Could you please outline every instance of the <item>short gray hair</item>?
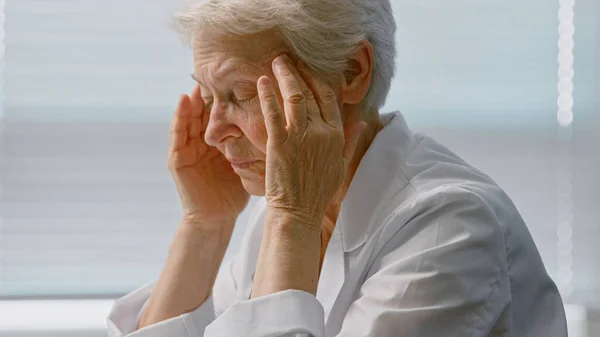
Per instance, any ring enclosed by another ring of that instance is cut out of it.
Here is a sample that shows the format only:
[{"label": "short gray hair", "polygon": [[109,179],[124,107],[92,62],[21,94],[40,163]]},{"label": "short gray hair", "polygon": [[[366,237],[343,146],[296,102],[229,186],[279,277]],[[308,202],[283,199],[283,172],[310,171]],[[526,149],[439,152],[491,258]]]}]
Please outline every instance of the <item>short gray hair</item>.
[{"label": "short gray hair", "polygon": [[248,35],[274,29],[280,33],[291,51],[316,72],[327,76],[340,73],[346,70],[348,60],[361,40],[368,40],[372,46],[374,55],[374,64],[370,88],[363,102],[367,108],[380,108],[385,102],[395,70],[395,36],[396,26],[391,7],[390,0],[185,0],[180,9],[175,12],[173,24],[184,42],[190,44],[201,28],[208,27],[227,33],[239,35]]}]

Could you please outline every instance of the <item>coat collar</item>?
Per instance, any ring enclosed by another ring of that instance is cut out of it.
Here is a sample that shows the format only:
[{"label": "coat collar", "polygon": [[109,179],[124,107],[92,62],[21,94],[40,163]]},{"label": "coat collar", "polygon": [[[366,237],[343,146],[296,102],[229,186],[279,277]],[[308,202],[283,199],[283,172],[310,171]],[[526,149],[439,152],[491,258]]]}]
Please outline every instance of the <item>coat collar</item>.
[{"label": "coat collar", "polygon": [[387,206],[386,197],[390,191],[395,191],[405,186],[408,182],[400,167],[402,160],[414,146],[416,142],[401,112],[396,112],[380,116],[384,127],[376,136],[369,148],[363,157],[347,192],[342,202],[336,226],[340,231],[342,244],[344,252],[350,252],[361,246],[372,232],[378,221],[377,215]]}]

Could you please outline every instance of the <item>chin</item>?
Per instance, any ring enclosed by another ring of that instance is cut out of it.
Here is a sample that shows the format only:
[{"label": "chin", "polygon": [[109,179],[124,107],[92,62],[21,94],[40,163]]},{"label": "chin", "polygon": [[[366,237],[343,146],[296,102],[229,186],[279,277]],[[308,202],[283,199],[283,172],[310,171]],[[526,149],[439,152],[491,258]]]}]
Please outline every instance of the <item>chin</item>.
[{"label": "chin", "polygon": [[265,194],[265,181],[261,179],[259,180],[244,178],[241,179],[244,188],[248,193],[254,196],[264,196]]}]

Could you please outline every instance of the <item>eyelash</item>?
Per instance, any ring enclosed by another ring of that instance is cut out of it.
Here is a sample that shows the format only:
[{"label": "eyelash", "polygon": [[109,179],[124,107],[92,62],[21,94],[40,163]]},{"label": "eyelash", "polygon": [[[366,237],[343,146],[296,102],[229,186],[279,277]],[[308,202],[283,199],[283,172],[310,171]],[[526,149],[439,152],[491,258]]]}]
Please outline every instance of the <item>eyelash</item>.
[{"label": "eyelash", "polygon": [[[230,99],[233,103],[239,106],[242,105],[249,103],[254,99],[252,98],[241,100],[238,99],[234,96],[236,95],[231,94]],[[205,109],[210,110],[212,107],[213,102],[211,101],[207,101],[205,98]]]},{"label": "eyelash", "polygon": [[235,103],[237,105],[242,105],[248,103],[252,101],[252,98],[241,100],[237,99],[232,93],[231,97],[231,101]]}]

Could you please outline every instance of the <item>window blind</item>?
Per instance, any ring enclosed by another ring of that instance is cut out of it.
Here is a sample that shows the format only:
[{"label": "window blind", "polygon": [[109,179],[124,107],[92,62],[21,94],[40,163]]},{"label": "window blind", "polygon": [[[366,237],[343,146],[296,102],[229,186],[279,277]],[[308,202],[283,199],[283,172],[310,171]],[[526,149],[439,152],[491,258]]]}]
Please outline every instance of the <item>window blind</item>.
[{"label": "window blind", "polygon": [[101,1],[18,0],[6,2],[5,66],[3,95],[2,204],[2,225],[0,229],[0,296],[47,296],[106,295],[124,293],[158,276],[181,212],[177,195],[166,166],[169,121],[179,93],[189,91],[193,85],[189,77],[192,66],[191,54],[167,25],[168,15],[178,2],[161,0]]},{"label": "window blind", "polygon": [[[5,9],[3,112],[1,142],[0,296],[66,297],[116,296],[156,278],[162,267],[180,212],[177,195],[166,166],[169,119],[179,93],[191,90],[192,55],[165,23],[177,0],[70,0],[7,0]],[[575,40],[574,122],[567,128],[557,127],[559,3],[542,0],[493,2],[432,0],[423,2],[393,1],[397,24],[397,74],[384,111],[401,110],[413,128],[427,132],[494,177],[506,189],[524,215],[551,275],[558,278],[560,269],[570,300],[600,302],[600,269],[588,257],[600,255],[600,250],[591,239],[600,237],[597,206],[591,201],[598,186],[599,157],[588,145],[598,141],[598,49],[598,3],[593,0],[578,0],[575,10]],[[240,218],[228,257],[238,249],[248,212]],[[568,218],[571,232],[559,232],[559,221]],[[569,256],[559,254],[567,246]]]}]

